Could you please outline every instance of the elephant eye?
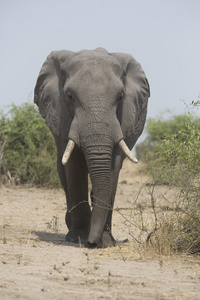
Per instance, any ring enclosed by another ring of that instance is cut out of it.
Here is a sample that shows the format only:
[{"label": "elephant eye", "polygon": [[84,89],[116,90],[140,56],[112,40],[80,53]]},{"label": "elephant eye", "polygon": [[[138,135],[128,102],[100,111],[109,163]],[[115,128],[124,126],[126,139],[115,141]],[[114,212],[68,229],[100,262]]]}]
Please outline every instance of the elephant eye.
[{"label": "elephant eye", "polygon": [[73,98],[70,92],[67,92],[67,95],[70,100],[73,100]]},{"label": "elephant eye", "polygon": [[124,91],[122,91],[119,95],[117,99],[118,101],[122,100],[122,99],[124,96]]}]

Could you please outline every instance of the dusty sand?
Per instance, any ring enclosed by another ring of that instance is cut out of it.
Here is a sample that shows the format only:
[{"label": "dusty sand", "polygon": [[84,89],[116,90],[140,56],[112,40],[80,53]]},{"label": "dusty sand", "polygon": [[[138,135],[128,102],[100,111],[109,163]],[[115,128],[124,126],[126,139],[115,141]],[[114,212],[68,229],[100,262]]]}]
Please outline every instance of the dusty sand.
[{"label": "dusty sand", "polygon": [[[132,202],[136,198],[141,186],[141,181],[147,180],[139,173],[138,168],[126,161],[120,177],[115,208],[120,208],[119,212],[114,210],[113,225],[113,235],[119,240],[129,239],[129,242],[108,249],[89,249],[81,245],[70,244],[65,242],[65,235],[67,231],[64,219],[66,207],[64,194],[62,190],[51,190],[31,188],[4,186],[0,188],[0,226],[1,230],[0,245],[0,300],[25,299],[54,299],[58,300],[65,299],[157,299],[200,299],[200,258],[192,256],[165,256],[153,255],[140,251],[132,236],[134,231],[134,238],[140,238],[140,231],[135,228],[129,228],[127,219],[134,213],[129,211]],[[139,195],[141,201],[148,201],[149,194],[144,191]]]}]

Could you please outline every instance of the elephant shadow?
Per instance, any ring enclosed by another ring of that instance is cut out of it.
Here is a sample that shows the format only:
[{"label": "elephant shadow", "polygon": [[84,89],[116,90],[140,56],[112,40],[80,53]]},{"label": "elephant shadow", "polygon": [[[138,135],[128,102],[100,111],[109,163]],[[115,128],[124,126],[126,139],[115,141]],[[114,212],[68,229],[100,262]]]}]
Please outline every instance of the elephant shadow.
[{"label": "elephant shadow", "polygon": [[66,246],[79,248],[81,247],[85,247],[85,245],[80,243],[78,244],[66,241],[65,239],[66,235],[65,234],[61,234],[54,232],[56,233],[41,231],[33,231],[33,235],[34,234],[38,237],[40,241],[45,242],[51,244],[58,245],[62,245]]},{"label": "elephant shadow", "polygon": [[[70,247],[81,248],[88,248],[83,241],[83,243],[76,243],[70,242],[65,240],[66,236],[65,234],[53,233],[42,231],[33,231],[33,235],[34,233],[38,237],[40,241],[53,244],[56,245],[61,245]],[[129,242],[129,240],[128,239],[124,239],[126,240],[115,241],[116,244],[115,245],[125,244]],[[97,248],[101,248],[103,247],[99,245]]]}]

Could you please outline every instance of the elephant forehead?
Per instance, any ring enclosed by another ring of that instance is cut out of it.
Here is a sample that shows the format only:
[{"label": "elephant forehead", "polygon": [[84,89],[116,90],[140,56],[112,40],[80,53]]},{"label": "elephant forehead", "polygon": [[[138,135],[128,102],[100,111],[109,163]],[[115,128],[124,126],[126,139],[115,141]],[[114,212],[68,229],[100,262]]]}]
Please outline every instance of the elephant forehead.
[{"label": "elephant forehead", "polygon": [[103,95],[108,94],[110,98],[115,97],[119,90],[121,90],[123,86],[123,80],[122,82],[123,74],[123,70],[119,64],[114,62],[110,59],[107,59],[103,57],[81,58],[78,57],[70,63],[69,68],[67,68],[69,80],[66,81],[65,89],[69,88],[70,89],[75,91],[79,98],[83,97],[87,95],[96,95],[94,94]]},{"label": "elephant forehead", "polygon": [[117,60],[107,54],[103,53],[98,53],[94,55],[92,55],[80,54],[74,57],[68,64],[66,68],[70,76],[78,72],[80,76],[86,75],[89,75],[93,77],[98,76],[104,76],[114,74],[121,77],[123,73],[123,70]]}]

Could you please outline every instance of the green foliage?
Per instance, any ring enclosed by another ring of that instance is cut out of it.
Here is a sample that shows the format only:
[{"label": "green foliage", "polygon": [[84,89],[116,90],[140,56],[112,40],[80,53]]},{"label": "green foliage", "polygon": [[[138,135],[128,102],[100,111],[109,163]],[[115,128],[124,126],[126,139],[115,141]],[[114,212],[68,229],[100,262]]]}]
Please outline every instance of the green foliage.
[{"label": "green foliage", "polygon": [[160,227],[161,235],[158,229],[157,236],[157,240],[161,238],[170,244],[171,249],[184,252],[200,252],[200,201],[200,119],[188,112],[188,115],[179,116],[175,116],[171,119],[166,121],[156,120],[149,120],[147,126],[147,131],[149,135],[146,141],[152,146],[154,156],[152,160],[147,159],[147,169],[152,181],[152,185],[154,186],[163,184],[176,187],[178,203],[173,218],[168,214],[167,218]]},{"label": "green foliage", "polygon": [[[167,149],[166,152],[172,151],[173,161],[176,156],[173,155],[174,151],[182,156],[183,152],[182,150],[180,154],[180,145],[184,147],[185,150],[187,146],[187,140],[190,144],[192,141],[192,139],[195,139],[195,133],[197,136],[197,130],[200,131],[200,118],[195,117],[190,114],[186,114],[182,115],[178,115],[174,116],[164,121],[161,117],[156,119],[151,119],[153,118],[148,119],[146,124],[146,128],[147,137],[145,141],[141,143],[136,146],[136,153],[138,158],[143,161],[147,160],[151,160],[155,158],[155,154],[163,150],[165,144]],[[192,134],[190,141],[187,138]],[[169,145],[170,142],[170,148],[169,150],[166,144]]]},{"label": "green foliage", "polygon": [[192,101],[191,105],[194,107],[199,107],[200,105],[200,100],[196,100],[198,101]]},{"label": "green foliage", "polygon": [[[154,159],[150,162],[148,166],[151,175],[157,183],[167,183],[171,185],[181,185],[184,181],[189,180],[193,177],[197,178],[196,177],[200,170],[200,119],[192,116],[191,114],[180,116],[175,116],[172,120],[170,126],[170,121],[164,121],[161,127],[158,126],[160,132],[161,132],[160,128],[163,128],[163,137],[161,140],[161,134],[154,134],[153,131],[156,127],[155,122],[151,122],[150,129],[150,142],[154,141]],[[159,120],[159,125],[161,124]],[[165,125],[167,127],[165,130]]]},{"label": "green foliage", "polygon": [[183,115],[179,115],[173,116],[167,120],[162,120],[162,118],[155,119],[151,119],[147,120],[146,130],[148,135],[147,141],[152,145],[158,144],[164,140],[168,140],[169,139],[174,135],[176,135],[176,138],[180,140],[181,139],[185,140],[185,134],[186,136],[190,134],[191,126],[195,126],[198,129],[200,129],[200,119],[191,115],[192,114],[185,114]]},{"label": "green foliage", "polygon": [[54,140],[52,135],[44,121],[40,116],[38,111],[34,104],[25,103],[20,106],[12,105],[10,111],[6,116],[2,111],[0,117],[0,141],[3,142],[6,138],[6,142],[3,153],[3,159],[1,163],[4,169],[9,170],[10,173],[15,182],[22,183],[26,183],[39,186],[58,186],[59,182],[56,169],[56,149]]}]

